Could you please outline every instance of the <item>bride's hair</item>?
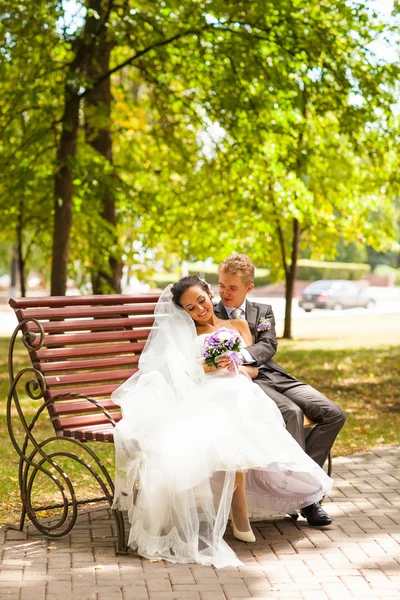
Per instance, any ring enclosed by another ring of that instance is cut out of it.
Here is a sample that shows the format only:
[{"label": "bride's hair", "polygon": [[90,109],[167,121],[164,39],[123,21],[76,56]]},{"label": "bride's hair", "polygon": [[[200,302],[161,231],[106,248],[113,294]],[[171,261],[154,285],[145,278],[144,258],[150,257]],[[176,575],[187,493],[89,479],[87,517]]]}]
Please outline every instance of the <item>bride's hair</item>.
[{"label": "bride's hair", "polygon": [[171,287],[172,299],[176,305],[181,306],[180,301],[181,297],[188,289],[192,287],[197,286],[201,287],[211,298],[212,296],[209,284],[204,280],[201,279],[197,276],[186,276],[181,279],[177,282]]}]

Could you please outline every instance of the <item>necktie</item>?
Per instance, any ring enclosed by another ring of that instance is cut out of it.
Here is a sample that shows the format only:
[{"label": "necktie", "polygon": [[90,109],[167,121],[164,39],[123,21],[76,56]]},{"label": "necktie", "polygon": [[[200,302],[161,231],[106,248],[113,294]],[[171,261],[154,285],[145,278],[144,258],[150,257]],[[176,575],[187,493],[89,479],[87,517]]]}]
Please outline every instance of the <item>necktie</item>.
[{"label": "necktie", "polygon": [[230,317],[230,318],[234,319],[241,318],[242,316],[242,309],[238,308],[236,308],[231,312]]}]

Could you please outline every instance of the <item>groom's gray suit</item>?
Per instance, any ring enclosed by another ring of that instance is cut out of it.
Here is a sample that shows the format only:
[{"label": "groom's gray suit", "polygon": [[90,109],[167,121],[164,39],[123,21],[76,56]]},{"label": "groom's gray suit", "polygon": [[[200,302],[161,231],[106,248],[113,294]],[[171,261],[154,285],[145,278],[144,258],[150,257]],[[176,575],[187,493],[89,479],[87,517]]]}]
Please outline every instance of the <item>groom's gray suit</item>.
[{"label": "groom's gray suit", "polygon": [[[250,328],[253,344],[246,348],[255,361],[255,365],[259,368],[258,377],[254,380],[277,404],[283,416],[288,430],[296,440],[319,465],[323,465],[336,438],[346,419],[344,412],[325,396],[309,385],[301,382],[287,372],[272,360],[276,352],[278,344],[275,330],[275,320],[271,306],[257,303],[246,300],[245,316]],[[305,437],[303,423],[304,414],[318,425]],[[222,319],[229,319],[223,303],[219,302],[214,308],[215,314]],[[271,328],[264,331],[258,331],[257,327],[263,318],[268,320],[271,324]]]}]

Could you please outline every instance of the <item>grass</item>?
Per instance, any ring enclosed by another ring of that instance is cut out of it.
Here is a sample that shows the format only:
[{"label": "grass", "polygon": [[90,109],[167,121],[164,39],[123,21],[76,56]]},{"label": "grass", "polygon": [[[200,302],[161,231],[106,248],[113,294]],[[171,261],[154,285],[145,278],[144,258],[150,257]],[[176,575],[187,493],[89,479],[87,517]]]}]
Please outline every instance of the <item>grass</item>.
[{"label": "grass", "polygon": [[309,383],[343,408],[347,416],[346,424],[336,440],[333,450],[333,456],[343,455],[376,447],[400,443],[400,314],[372,316],[348,313],[337,318],[300,319],[295,323],[293,340],[280,340],[276,361],[301,380]]},{"label": "grass", "polygon": [[[400,368],[400,315],[384,315],[371,318],[366,315],[350,315],[337,318],[297,318],[294,329],[295,340],[280,340],[276,361],[300,379],[314,386],[343,408],[347,415],[347,421],[334,446],[334,455],[343,455],[383,445],[400,444]],[[18,521],[20,504],[18,490],[18,458],[8,436],[5,414],[6,399],[8,391],[7,356],[8,341],[3,338],[0,342],[0,392],[1,396],[0,425],[0,523]],[[89,498],[100,494],[90,475],[70,461],[60,461],[73,481],[79,481],[79,496]],[[39,477],[35,487],[38,491],[38,502],[42,504],[57,497],[56,491],[43,477]],[[98,443],[92,445],[112,474],[114,461],[112,445]],[[45,437],[51,435],[52,430],[45,412],[37,424],[37,435]],[[39,404],[25,397],[23,404],[27,417],[33,417]],[[27,365],[25,351],[22,347],[17,353],[16,371]],[[13,421],[17,427],[18,419],[14,414]]]}]

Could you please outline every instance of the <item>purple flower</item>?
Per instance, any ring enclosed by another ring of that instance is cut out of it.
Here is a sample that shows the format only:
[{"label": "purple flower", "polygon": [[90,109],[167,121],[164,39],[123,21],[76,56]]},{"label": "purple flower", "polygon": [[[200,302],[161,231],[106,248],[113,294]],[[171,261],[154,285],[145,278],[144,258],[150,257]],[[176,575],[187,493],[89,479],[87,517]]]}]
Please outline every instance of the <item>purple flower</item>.
[{"label": "purple flower", "polygon": [[272,328],[272,324],[271,319],[264,317],[260,317],[259,322],[257,326],[257,331],[260,332],[264,331],[268,331]]},{"label": "purple flower", "polygon": [[[205,338],[203,356],[205,359],[205,363],[210,366],[217,366],[217,358],[225,354],[231,355],[240,351],[240,345],[241,339],[238,333],[235,331],[223,328],[221,328],[216,331]],[[240,358],[237,354],[233,359],[239,365]]]}]

